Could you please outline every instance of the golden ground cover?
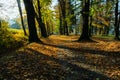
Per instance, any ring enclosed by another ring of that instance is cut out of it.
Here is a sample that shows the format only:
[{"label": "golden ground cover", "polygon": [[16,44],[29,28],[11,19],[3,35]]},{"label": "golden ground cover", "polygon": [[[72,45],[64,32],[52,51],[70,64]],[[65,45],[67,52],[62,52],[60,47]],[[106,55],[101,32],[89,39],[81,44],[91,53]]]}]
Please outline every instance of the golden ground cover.
[{"label": "golden ground cover", "polygon": [[77,38],[78,40],[79,36],[63,36],[53,35],[46,39],[44,38],[40,39],[44,42],[42,44],[40,43],[31,43],[26,46],[23,48],[16,51],[15,54],[9,56],[5,56],[1,58],[0,65],[0,79],[15,80],[108,80],[106,79],[113,80],[119,80],[120,78],[120,42],[116,41],[104,40],[97,38],[93,38],[94,42],[77,42]]}]

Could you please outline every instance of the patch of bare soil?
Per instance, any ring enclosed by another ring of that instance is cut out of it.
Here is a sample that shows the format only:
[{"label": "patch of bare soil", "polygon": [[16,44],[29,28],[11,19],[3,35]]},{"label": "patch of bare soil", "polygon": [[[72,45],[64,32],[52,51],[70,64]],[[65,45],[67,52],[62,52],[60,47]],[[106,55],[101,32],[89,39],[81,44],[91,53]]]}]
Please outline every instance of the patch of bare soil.
[{"label": "patch of bare soil", "polygon": [[110,41],[98,39],[93,39],[96,41],[94,42],[76,42],[76,41],[78,38],[78,36],[58,36],[52,35],[54,36],[51,36],[47,39],[41,39],[43,42],[43,44],[37,43],[32,43],[28,45],[24,48],[17,51],[14,54],[7,56],[2,57],[0,63],[0,80],[120,80],[120,42],[115,41]]}]

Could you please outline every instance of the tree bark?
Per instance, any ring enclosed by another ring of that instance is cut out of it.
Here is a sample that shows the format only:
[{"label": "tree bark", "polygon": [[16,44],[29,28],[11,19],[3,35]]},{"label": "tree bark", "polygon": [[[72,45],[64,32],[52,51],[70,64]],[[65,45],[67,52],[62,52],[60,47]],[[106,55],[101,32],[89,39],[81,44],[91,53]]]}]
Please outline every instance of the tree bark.
[{"label": "tree bark", "polygon": [[22,12],[20,1],[21,0],[17,0],[19,11],[21,19],[21,22],[24,33],[24,35],[27,35],[24,24]]},{"label": "tree bark", "polygon": [[35,10],[34,9],[32,0],[23,0],[24,2],[27,15],[28,26],[29,30],[29,41],[32,42],[40,42],[40,39],[38,37],[35,23]]},{"label": "tree bark", "polygon": [[[40,2],[41,1],[37,0],[38,6],[38,15],[39,15],[37,19],[39,26],[41,29],[41,36],[44,37],[48,37],[45,25],[43,22],[41,16],[42,18],[41,13],[41,7]],[[36,16],[37,16],[37,15],[36,14]]]},{"label": "tree bark", "polygon": [[[93,16],[91,14],[90,17],[90,30],[89,28],[90,32],[89,30],[89,36],[92,37],[93,33],[93,28],[92,24],[93,20]],[[90,8],[91,7],[92,9],[93,1],[94,0],[91,0]]]},{"label": "tree bark", "polygon": [[82,14],[83,20],[83,24],[82,33],[78,41],[89,41],[90,40],[89,33],[89,9],[90,3],[89,5],[90,1],[91,0],[85,0],[85,5],[83,7]]},{"label": "tree bark", "polygon": [[116,4],[114,5],[116,5],[115,10],[115,40],[120,40],[119,37],[119,27],[118,23],[119,25],[118,20],[118,0],[117,0]]},{"label": "tree bark", "polygon": [[69,35],[67,23],[66,18],[66,0],[58,0],[59,2],[61,14],[60,18],[61,17],[62,17],[61,21],[62,19],[61,23],[62,21],[63,34],[65,35]]},{"label": "tree bark", "polygon": [[59,32],[62,36],[64,34],[63,30],[62,21],[62,15],[60,3],[59,1],[59,8],[58,6],[59,10],[59,31],[61,32]]}]

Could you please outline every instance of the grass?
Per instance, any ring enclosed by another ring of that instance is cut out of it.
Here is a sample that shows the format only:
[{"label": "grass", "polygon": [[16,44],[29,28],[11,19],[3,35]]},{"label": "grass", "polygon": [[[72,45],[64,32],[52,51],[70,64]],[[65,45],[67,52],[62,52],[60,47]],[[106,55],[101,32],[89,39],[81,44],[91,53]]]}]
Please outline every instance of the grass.
[{"label": "grass", "polygon": [[97,38],[106,39],[113,40],[114,39],[114,35],[102,36],[104,35],[94,35],[96,36],[92,36]]},{"label": "grass", "polygon": [[23,31],[20,29],[21,30],[17,29],[8,28],[6,32],[2,34],[2,32],[0,37],[3,39],[0,39],[0,47],[1,45],[0,50],[0,54],[2,54],[4,52],[8,52],[9,50],[11,50],[9,51],[14,50],[22,46],[27,43],[28,38],[25,36],[24,35]]}]

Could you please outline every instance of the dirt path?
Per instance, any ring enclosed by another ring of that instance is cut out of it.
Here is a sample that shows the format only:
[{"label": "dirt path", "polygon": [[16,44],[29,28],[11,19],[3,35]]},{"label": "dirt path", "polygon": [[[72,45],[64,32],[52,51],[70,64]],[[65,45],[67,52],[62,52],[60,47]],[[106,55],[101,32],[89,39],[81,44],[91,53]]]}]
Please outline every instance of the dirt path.
[{"label": "dirt path", "polygon": [[44,44],[36,43],[32,43],[28,45],[24,48],[17,51],[16,52],[14,55],[2,57],[0,63],[0,79],[3,80],[3,79],[10,80],[119,80],[120,78],[120,42],[113,42],[111,41],[109,42],[95,39],[96,42],[88,43],[78,42],[74,41],[79,37],[75,36],[68,36],[70,37],[64,36],[52,36],[47,39],[42,39],[42,40]]}]

